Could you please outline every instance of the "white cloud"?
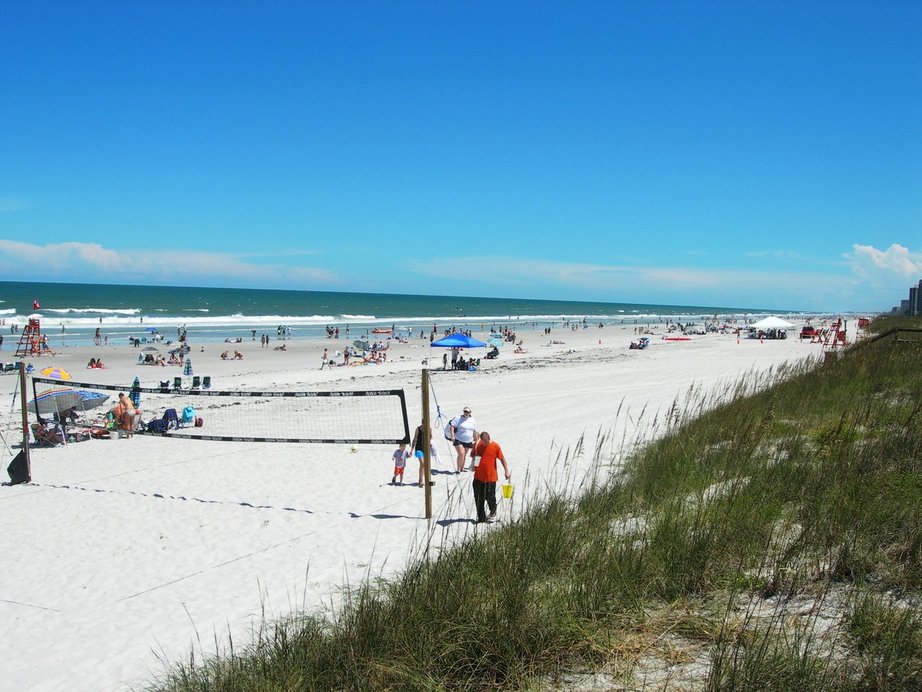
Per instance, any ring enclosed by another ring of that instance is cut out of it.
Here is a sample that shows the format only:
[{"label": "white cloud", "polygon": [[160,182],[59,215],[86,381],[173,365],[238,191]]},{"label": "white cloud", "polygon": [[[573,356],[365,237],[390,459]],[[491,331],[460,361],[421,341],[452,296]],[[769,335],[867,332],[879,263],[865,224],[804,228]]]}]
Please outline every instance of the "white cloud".
[{"label": "white cloud", "polygon": [[872,278],[884,275],[895,275],[902,279],[918,278],[922,273],[922,253],[912,252],[904,246],[895,243],[885,250],[880,250],[870,245],[854,244],[852,253],[848,253],[844,256],[858,276]]},{"label": "white cloud", "polygon": [[338,285],[342,282],[332,271],[313,267],[250,263],[244,255],[173,249],[152,249],[112,250],[95,243],[64,242],[41,245],[16,241],[0,240],[0,275],[7,279],[33,280],[88,281],[106,283],[169,283],[197,285],[245,286],[307,288],[322,284],[326,287]]}]

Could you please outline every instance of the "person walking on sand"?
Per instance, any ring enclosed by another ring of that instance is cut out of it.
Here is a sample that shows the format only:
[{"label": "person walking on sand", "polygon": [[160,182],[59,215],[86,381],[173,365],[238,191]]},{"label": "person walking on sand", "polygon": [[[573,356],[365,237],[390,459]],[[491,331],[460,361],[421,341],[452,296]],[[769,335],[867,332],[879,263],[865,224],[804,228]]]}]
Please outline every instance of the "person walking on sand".
[{"label": "person walking on sand", "polygon": [[409,453],[406,449],[406,444],[402,442],[397,450],[395,450],[392,456],[394,464],[394,473],[391,481],[391,485],[403,485],[403,478],[407,460],[409,457]]},{"label": "person walking on sand", "polygon": [[[498,478],[496,463],[498,459],[502,464],[506,481],[511,478],[509,467],[499,444],[492,440],[489,432],[481,432],[478,441],[472,452],[472,460],[474,467],[473,491],[477,516],[477,523],[491,523],[495,520],[497,507],[496,492],[496,485]],[[486,515],[485,504],[489,507],[490,513]]]},{"label": "person walking on sand", "polygon": [[456,474],[466,471],[466,460],[468,452],[473,446],[477,434],[476,427],[476,422],[471,415],[470,407],[465,407],[461,416],[452,419],[449,424],[450,440],[456,451]]},{"label": "person walking on sand", "polygon": [[[418,486],[422,487],[424,483],[424,470],[425,448],[424,429],[422,423],[416,428],[412,442],[413,453],[418,462],[419,468]],[[434,446],[431,433],[430,434],[430,447],[434,449]],[[434,458],[432,454],[430,458]]]},{"label": "person walking on sand", "polygon": [[321,370],[327,365],[329,360],[328,349],[324,348],[322,355],[322,359]]}]

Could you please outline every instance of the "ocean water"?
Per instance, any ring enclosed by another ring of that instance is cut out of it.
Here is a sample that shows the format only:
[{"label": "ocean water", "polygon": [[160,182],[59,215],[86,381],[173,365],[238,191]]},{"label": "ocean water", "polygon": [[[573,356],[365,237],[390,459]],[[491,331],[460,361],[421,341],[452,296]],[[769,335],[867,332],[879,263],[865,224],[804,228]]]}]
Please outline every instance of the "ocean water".
[{"label": "ocean water", "polygon": [[[276,338],[280,327],[290,328],[290,338],[315,338],[325,335],[327,327],[340,329],[341,337],[359,338],[376,328],[394,328],[399,333],[428,334],[435,325],[439,332],[451,327],[483,329],[520,324],[550,326],[586,320],[590,324],[634,323],[641,324],[671,319],[681,321],[700,321],[704,319],[732,319],[778,312],[745,308],[512,299],[473,297],[247,289],[15,282],[0,282],[0,331],[8,344],[19,338],[11,332],[13,325],[24,326],[32,316],[38,319],[53,348],[92,344],[97,328],[110,344],[127,344],[130,336],[147,340],[156,332],[175,340],[179,326],[184,326],[192,343],[223,341],[236,338],[250,339],[253,331]],[[33,300],[38,302],[38,309],[33,310]]]}]

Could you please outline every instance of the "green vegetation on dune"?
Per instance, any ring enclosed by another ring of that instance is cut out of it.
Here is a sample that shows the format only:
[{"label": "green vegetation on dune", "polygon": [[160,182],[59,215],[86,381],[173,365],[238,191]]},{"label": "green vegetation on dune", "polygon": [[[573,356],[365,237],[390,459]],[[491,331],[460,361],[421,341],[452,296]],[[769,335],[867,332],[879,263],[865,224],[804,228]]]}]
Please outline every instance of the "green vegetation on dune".
[{"label": "green vegetation on dune", "polygon": [[[268,625],[263,636],[244,652],[175,667],[159,688],[172,690],[327,689],[377,690],[500,689],[566,689],[587,674],[603,675],[614,685],[722,689],[820,689],[837,690],[922,688],[922,618],[919,607],[922,559],[922,342],[882,337],[819,366],[797,365],[739,383],[733,395],[716,404],[695,392],[662,418],[666,433],[634,452],[622,470],[605,483],[593,483],[575,500],[564,494],[531,506],[517,522],[412,565],[394,583],[366,584],[353,591],[335,621],[306,617]],[[922,326],[888,318],[875,329]],[[600,469],[610,460],[596,457]]]}]

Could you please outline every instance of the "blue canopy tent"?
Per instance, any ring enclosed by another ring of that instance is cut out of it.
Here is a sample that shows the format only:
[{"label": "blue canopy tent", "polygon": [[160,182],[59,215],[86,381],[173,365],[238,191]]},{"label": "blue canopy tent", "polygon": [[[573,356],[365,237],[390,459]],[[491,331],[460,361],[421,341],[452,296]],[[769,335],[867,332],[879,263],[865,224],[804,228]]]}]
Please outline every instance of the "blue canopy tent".
[{"label": "blue canopy tent", "polygon": [[433,342],[429,345],[433,347],[458,348],[474,348],[487,346],[486,343],[460,333],[455,333]]},{"label": "blue canopy tent", "polygon": [[[430,347],[436,347],[457,349],[466,348],[478,348],[488,346],[485,342],[479,340],[460,333],[454,333],[435,341],[431,342]],[[451,363],[454,365],[454,358]]]}]

